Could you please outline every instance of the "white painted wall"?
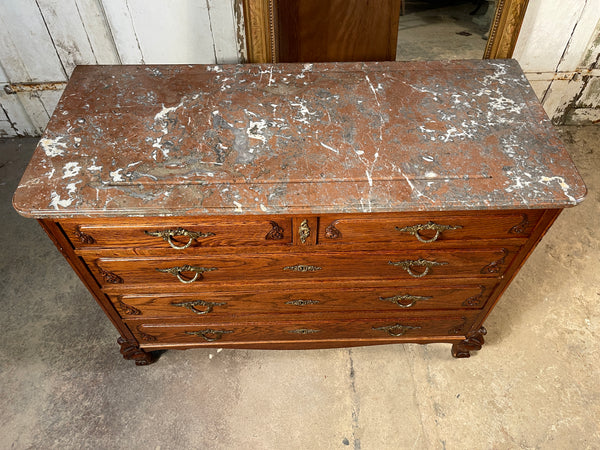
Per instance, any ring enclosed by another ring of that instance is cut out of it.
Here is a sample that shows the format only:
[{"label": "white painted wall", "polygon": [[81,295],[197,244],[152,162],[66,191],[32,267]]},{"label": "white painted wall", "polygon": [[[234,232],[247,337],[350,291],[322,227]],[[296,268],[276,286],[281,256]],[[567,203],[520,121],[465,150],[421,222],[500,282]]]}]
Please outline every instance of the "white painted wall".
[{"label": "white painted wall", "polygon": [[[0,0],[0,136],[38,135],[43,131],[75,64],[231,63],[240,61],[245,44],[239,41],[234,0]],[[530,0],[514,56],[520,62],[549,115],[557,122],[578,123],[600,121],[600,0]],[[6,85],[53,82],[53,86],[35,86],[10,94],[5,91]]]},{"label": "white painted wall", "polygon": [[[0,136],[39,135],[45,127],[60,97],[66,81],[77,64],[97,64],[234,63],[240,60],[240,49],[245,43],[238,43],[234,0],[0,0]],[[30,86],[22,83],[52,83],[51,86]]]},{"label": "white painted wall", "polygon": [[518,60],[549,115],[555,123],[592,123],[600,120],[600,0],[530,0],[521,31],[513,56]]}]

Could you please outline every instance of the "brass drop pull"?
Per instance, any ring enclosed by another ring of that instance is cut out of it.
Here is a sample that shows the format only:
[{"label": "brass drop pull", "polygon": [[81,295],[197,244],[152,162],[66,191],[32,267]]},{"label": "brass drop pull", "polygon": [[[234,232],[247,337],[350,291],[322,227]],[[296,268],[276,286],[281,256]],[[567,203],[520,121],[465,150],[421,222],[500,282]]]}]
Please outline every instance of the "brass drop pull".
[{"label": "brass drop pull", "polygon": [[[187,284],[192,283],[198,279],[202,279],[203,277],[202,273],[217,270],[219,269],[214,267],[210,268],[202,267],[195,266],[185,265],[183,266],[178,266],[164,269],[156,268],[157,271],[165,273],[169,273],[174,276],[176,276],[179,281]],[[191,278],[185,278],[182,276],[182,272],[193,272],[196,274]]]},{"label": "brass drop pull", "polygon": [[[214,236],[215,234],[211,232],[206,233],[189,231],[182,228],[178,228],[174,230],[144,231],[146,234],[151,236],[160,237],[166,241],[173,248],[178,250],[182,250],[188,248],[192,243],[196,239],[204,237]],[[189,238],[187,244],[181,245],[176,245],[172,239],[172,238],[178,236],[184,236]]]},{"label": "brass drop pull", "polygon": [[[453,230],[462,228],[462,226],[442,225],[430,221],[425,224],[420,224],[412,226],[402,227],[404,228],[395,227],[397,231],[402,232],[406,232],[415,236],[420,242],[425,243],[430,243],[436,241],[439,237],[442,232],[449,230]],[[424,239],[420,234],[421,231],[427,231],[429,230],[435,231],[435,235],[430,239]]]},{"label": "brass drop pull", "polygon": [[295,330],[291,330],[287,331],[290,333],[299,334],[311,334],[320,332],[322,330],[312,329],[296,329]]},{"label": "brass drop pull", "polygon": [[222,338],[222,334],[233,333],[233,330],[223,330],[205,329],[207,330],[193,331],[186,331],[185,334],[190,335],[194,335],[202,337],[205,340],[209,342],[213,342]]},{"label": "brass drop pull", "polygon": [[373,330],[378,331],[382,331],[386,332],[390,335],[396,337],[403,336],[407,332],[411,330],[418,330],[422,328],[418,326],[417,327],[399,324],[400,323],[395,323],[397,324],[387,326],[377,327],[372,327]]},{"label": "brass drop pull", "polygon": [[409,308],[415,305],[418,301],[422,301],[431,299],[432,297],[417,296],[405,294],[406,295],[398,295],[391,297],[379,297],[379,300],[383,301],[387,301],[395,304],[402,308]]},{"label": "brass drop pull", "polygon": [[[207,314],[212,312],[215,306],[222,306],[228,304],[225,302],[209,302],[201,300],[194,301],[177,303],[171,303],[171,305],[179,307],[183,307],[188,309],[196,314],[201,315]],[[198,306],[204,307],[207,309],[202,310],[195,308]]]},{"label": "brass drop pull", "polygon": [[[387,262],[391,265],[398,266],[407,271],[409,275],[416,278],[420,278],[425,276],[430,272],[431,267],[436,266],[447,265],[447,262],[439,262],[426,260],[422,259],[416,260],[408,260],[395,262],[391,261]],[[416,273],[412,271],[412,267],[425,267],[424,271],[420,273]]]}]

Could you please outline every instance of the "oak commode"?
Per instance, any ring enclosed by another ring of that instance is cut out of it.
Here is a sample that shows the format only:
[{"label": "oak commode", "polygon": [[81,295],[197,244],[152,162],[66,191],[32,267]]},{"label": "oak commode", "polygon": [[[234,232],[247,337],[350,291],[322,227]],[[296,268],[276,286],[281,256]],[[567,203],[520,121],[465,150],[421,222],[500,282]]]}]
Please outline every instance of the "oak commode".
[{"label": "oak commode", "polygon": [[466,357],[483,344],[483,323],[500,296],[562,208],[578,204],[586,194],[583,183],[515,60],[487,61],[251,65],[77,66],[16,192],[13,205],[22,215],[37,218],[119,331],[122,356],[143,365],[153,361],[153,350],[199,347],[301,349],[399,343],[451,342],[453,356]]}]

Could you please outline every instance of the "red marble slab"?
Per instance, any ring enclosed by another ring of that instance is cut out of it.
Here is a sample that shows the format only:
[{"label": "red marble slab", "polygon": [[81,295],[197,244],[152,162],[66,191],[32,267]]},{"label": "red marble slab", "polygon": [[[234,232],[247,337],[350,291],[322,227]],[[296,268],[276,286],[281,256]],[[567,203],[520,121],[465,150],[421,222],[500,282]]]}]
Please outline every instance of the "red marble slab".
[{"label": "red marble slab", "polygon": [[23,215],[39,218],[90,216],[150,216],[222,214],[333,213],[540,208],[560,208],[575,205],[583,199],[587,189],[515,60],[474,60],[460,61],[252,65],[77,66],[15,194],[14,207]]}]

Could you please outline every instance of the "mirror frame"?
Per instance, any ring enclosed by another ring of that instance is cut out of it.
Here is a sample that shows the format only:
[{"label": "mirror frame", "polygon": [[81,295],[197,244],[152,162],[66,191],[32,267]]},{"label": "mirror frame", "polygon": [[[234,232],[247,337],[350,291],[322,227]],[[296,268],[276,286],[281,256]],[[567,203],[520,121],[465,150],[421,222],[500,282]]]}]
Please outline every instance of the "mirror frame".
[{"label": "mirror frame", "polygon": [[[247,53],[246,58],[248,63],[273,63],[277,62],[278,33],[276,28],[277,6],[277,0],[235,0],[242,3],[243,16],[238,19],[244,22],[238,25],[245,29]],[[502,59],[511,58],[514,50],[528,4],[528,0],[498,0],[495,15],[490,28],[490,33],[482,59]]]}]

